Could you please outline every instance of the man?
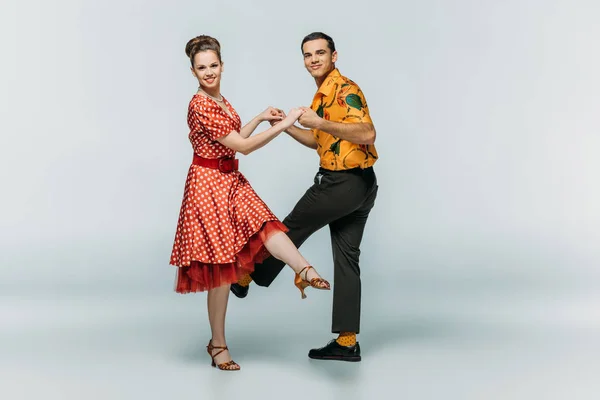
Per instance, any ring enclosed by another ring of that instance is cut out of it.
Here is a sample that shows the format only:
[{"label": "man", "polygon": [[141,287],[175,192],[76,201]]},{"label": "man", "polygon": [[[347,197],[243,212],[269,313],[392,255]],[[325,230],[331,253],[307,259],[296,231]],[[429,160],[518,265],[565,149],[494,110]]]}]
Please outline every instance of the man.
[{"label": "man", "polygon": [[[335,64],[338,56],[333,39],[320,31],[305,36],[301,45],[305,67],[314,79],[318,89],[311,105],[299,119],[300,124],[309,129],[302,129],[294,125],[286,132],[300,143],[317,151],[320,157],[320,167],[312,186],[306,192],[283,222],[289,229],[288,236],[298,248],[314,233],[326,225],[330,227],[334,264],[334,283],[332,325],[332,332],[338,334],[338,338],[331,341],[324,347],[310,350],[309,357],[315,359],[354,361],[361,361],[360,347],[356,337],[360,330],[361,287],[359,261],[360,245],[369,213],[374,205],[378,188],[373,166],[378,157],[374,144],[376,134],[363,93],[357,84],[341,75]],[[260,286],[269,286],[285,265],[273,257],[269,257],[262,265],[257,265],[254,273],[242,279],[230,288],[240,298],[246,297],[251,280]]]}]

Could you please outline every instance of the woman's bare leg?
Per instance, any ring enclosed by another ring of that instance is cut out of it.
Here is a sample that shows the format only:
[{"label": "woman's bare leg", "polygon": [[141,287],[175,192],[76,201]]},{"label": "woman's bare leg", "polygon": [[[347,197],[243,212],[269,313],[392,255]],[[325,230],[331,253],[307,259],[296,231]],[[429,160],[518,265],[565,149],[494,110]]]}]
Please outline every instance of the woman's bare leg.
[{"label": "woman's bare leg", "polygon": [[[209,290],[207,296],[207,304],[209,321],[212,335],[212,344],[215,346],[226,346],[225,331],[225,320],[229,295],[229,285],[225,285]],[[228,351],[225,350],[215,358],[215,362],[219,364],[230,361],[231,357]],[[216,354],[221,349],[215,349],[212,354]]]},{"label": "woman's bare leg", "polygon": [[[310,264],[302,255],[294,244],[284,232],[280,232],[271,236],[264,244],[266,248],[272,256],[284,262],[292,268],[294,272],[298,273]],[[314,278],[320,278],[320,275],[316,272],[314,268],[307,270],[302,273],[301,277],[309,281]]]}]

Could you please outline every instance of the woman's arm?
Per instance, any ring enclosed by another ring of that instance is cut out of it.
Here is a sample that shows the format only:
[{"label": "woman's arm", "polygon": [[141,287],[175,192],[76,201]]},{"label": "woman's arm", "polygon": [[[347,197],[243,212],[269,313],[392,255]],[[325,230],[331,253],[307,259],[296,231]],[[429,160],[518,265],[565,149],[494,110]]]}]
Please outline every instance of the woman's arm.
[{"label": "woman's arm", "polygon": [[227,135],[216,139],[223,145],[237,152],[247,155],[264,146],[285,130],[294,124],[298,118],[302,115],[304,111],[300,109],[292,109],[288,115],[280,122],[264,131],[251,137],[244,137],[240,133],[233,131]]},{"label": "woman's arm", "polygon": [[239,135],[243,138],[247,138],[252,135],[252,134],[260,124],[265,121],[282,121],[283,115],[276,109],[272,107],[268,107],[268,108],[255,117],[249,122],[240,129]]}]

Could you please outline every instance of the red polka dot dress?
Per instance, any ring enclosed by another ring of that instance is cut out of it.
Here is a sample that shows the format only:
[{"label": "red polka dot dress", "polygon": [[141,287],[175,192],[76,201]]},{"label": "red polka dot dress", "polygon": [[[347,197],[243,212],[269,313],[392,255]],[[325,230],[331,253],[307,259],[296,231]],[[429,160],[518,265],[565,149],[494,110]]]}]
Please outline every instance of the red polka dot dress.
[{"label": "red polka dot dress", "polygon": [[[240,276],[253,271],[255,263],[261,263],[269,254],[263,244],[272,234],[288,231],[255,192],[244,176],[238,171],[227,172],[192,164],[188,172],[170,261],[170,265],[178,266],[178,270],[175,290],[179,293],[198,292],[237,282]],[[231,116],[210,98],[196,93],[190,102],[188,112],[189,139],[196,155],[206,158],[234,157],[235,151],[219,143],[216,139],[241,129],[240,117],[228,101],[224,99]]]}]

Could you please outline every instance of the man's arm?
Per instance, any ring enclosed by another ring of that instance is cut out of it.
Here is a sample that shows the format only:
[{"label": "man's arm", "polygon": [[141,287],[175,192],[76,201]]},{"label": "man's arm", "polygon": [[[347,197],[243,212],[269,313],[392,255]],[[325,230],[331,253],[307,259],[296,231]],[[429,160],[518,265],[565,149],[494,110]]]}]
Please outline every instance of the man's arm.
[{"label": "man's arm", "polygon": [[[293,124],[291,127],[285,130],[285,132],[298,142],[303,145],[309,148],[313,149],[317,149],[317,143],[314,137],[312,130],[308,129],[304,129],[300,128]],[[286,117],[285,113],[280,109],[276,109],[284,119]],[[269,122],[272,126],[276,125],[279,121],[273,120]]]},{"label": "man's arm", "polygon": [[317,149],[317,143],[311,130],[305,129],[300,128],[294,125],[293,125],[285,131],[288,134],[298,142],[307,147],[313,149]]},{"label": "man's arm", "polygon": [[359,144],[374,144],[376,137],[376,132],[373,124],[365,122],[347,123],[343,123],[326,120],[320,117],[311,109],[307,107],[303,107],[305,113],[298,119],[299,123],[308,128],[317,129],[352,143]]},{"label": "man's arm", "polygon": [[376,132],[373,124],[369,123],[344,123],[334,122],[322,119],[317,125],[317,129],[321,130],[346,141],[357,144],[365,144],[369,145],[374,144],[376,137]]}]

